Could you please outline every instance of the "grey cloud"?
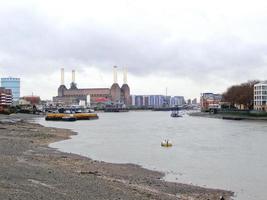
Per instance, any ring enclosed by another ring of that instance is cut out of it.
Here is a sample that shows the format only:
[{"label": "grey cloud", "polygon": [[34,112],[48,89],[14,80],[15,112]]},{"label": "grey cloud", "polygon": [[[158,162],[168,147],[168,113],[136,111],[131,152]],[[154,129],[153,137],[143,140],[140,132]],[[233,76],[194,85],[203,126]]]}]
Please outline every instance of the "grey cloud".
[{"label": "grey cloud", "polygon": [[36,73],[45,68],[47,73],[57,70],[61,67],[81,69],[81,66],[96,66],[104,70],[110,70],[111,66],[115,65],[122,66],[128,66],[130,73],[143,76],[152,73],[159,73],[163,72],[177,77],[202,78],[210,74],[217,74],[227,71],[228,77],[224,78],[229,79],[241,73],[248,73],[256,68],[262,68],[265,64],[264,58],[267,53],[267,44],[251,43],[247,43],[238,38],[231,35],[225,35],[224,37],[214,36],[210,40],[203,42],[198,42],[184,39],[175,41],[171,43],[163,43],[169,37],[164,31],[148,30],[146,32],[132,33],[128,27],[122,27],[123,32],[90,22],[86,24],[74,26],[61,26],[60,23],[38,12],[23,8],[18,8],[15,10],[10,10],[0,14],[0,66],[7,71],[23,74],[28,73]]}]

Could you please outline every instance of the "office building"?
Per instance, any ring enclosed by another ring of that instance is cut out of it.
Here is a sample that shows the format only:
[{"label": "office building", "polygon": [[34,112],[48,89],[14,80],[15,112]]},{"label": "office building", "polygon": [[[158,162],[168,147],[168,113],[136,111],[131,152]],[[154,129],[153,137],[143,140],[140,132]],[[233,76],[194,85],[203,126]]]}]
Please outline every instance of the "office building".
[{"label": "office building", "polygon": [[20,97],[20,78],[17,78],[10,77],[6,78],[1,78],[1,87],[4,87],[6,89],[10,89],[12,91],[13,101],[18,101]]}]

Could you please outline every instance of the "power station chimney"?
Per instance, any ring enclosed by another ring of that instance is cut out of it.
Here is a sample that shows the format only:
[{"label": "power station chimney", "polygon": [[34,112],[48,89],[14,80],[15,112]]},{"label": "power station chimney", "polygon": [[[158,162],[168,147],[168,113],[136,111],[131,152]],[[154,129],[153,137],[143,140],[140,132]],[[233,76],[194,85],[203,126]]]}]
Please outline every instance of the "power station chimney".
[{"label": "power station chimney", "polygon": [[74,90],[78,89],[77,86],[77,84],[75,82],[75,70],[72,70],[72,81],[70,85],[70,89]]},{"label": "power station chimney", "polygon": [[114,83],[117,83],[118,82],[117,77],[117,66],[114,66],[113,69],[113,73]]},{"label": "power station chimney", "polygon": [[72,70],[72,83],[75,83],[75,70]]},{"label": "power station chimney", "polygon": [[65,84],[64,77],[64,68],[61,68],[61,85],[64,85]]},{"label": "power station chimney", "polygon": [[128,68],[124,67],[123,72],[123,83],[126,84],[127,84],[127,69]]}]

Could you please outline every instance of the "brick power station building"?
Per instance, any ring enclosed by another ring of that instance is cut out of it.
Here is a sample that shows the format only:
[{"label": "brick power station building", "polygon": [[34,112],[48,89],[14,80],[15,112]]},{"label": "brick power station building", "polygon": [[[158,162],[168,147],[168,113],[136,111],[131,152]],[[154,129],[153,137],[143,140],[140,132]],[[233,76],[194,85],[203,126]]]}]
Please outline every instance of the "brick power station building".
[{"label": "brick power station building", "polygon": [[61,84],[58,89],[58,95],[55,97],[53,97],[53,101],[65,105],[76,105],[83,101],[87,105],[95,105],[99,103],[110,104],[119,105],[117,104],[128,106],[130,105],[130,88],[127,83],[127,71],[128,70],[124,69],[123,74],[123,84],[121,88],[119,85],[117,79],[117,68],[118,67],[114,66],[113,71],[114,82],[110,88],[77,88],[77,85],[75,81],[75,72],[76,71],[72,70],[72,81],[69,89],[65,86],[64,79],[64,68],[61,69]]}]

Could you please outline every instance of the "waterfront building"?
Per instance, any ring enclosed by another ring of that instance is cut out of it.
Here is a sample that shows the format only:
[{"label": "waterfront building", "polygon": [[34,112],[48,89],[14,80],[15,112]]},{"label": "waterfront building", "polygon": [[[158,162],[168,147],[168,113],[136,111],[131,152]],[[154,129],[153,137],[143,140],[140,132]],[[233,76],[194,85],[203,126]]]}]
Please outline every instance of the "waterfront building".
[{"label": "waterfront building", "polygon": [[183,96],[173,96],[175,97],[171,97],[170,103],[171,107],[177,106],[181,106],[185,104],[185,100]]},{"label": "waterfront building", "polygon": [[133,106],[135,105],[135,95],[131,95],[130,98],[130,105]]},{"label": "waterfront building", "polygon": [[143,105],[146,107],[150,106],[149,105],[149,95],[148,97],[147,95],[143,97]]},{"label": "waterfront building", "polygon": [[188,99],[187,101],[187,105],[191,105],[192,103],[191,99]]},{"label": "waterfront building", "polygon": [[10,89],[12,92],[13,97],[13,101],[18,101],[20,97],[20,78],[17,78],[9,77],[7,78],[1,78],[1,87],[3,87],[7,89]]},{"label": "waterfront building", "polygon": [[149,106],[151,107],[158,108],[163,107],[165,100],[165,96],[163,95],[149,95]]},{"label": "waterfront building", "polygon": [[171,96],[165,96],[164,101],[164,102],[163,106],[166,107],[170,107],[171,103]]},{"label": "waterfront building", "polygon": [[197,104],[197,98],[195,98],[192,100],[192,104],[195,105]]},{"label": "waterfront building", "polygon": [[267,81],[265,81],[254,85],[254,109],[256,110],[267,111]]},{"label": "waterfront building", "polygon": [[117,79],[117,68],[115,65],[113,69],[113,74],[114,82],[110,88],[81,88],[83,89],[78,88],[75,79],[75,72],[76,71],[72,70],[72,81],[69,89],[65,86],[64,77],[64,68],[61,69],[61,84],[58,89],[58,95],[55,97],[53,97],[53,101],[59,104],[68,105],[79,105],[80,102],[85,102],[85,104],[89,106],[89,105],[96,106],[101,103],[102,104],[110,104],[119,105],[123,104],[129,107],[130,103],[130,88],[127,83],[127,72],[124,68],[123,78],[124,82],[121,88],[119,85]]},{"label": "waterfront building", "polygon": [[200,97],[200,101],[201,109],[202,111],[206,111],[210,109],[210,107],[219,107],[220,103],[222,100],[222,96],[221,94],[207,93],[202,93]]},{"label": "waterfront building", "polygon": [[6,106],[10,106],[12,103],[12,91],[11,89],[7,89],[3,87],[0,87],[0,106],[2,107]]},{"label": "waterfront building", "polygon": [[41,103],[41,100],[39,96],[26,96],[22,97],[19,101],[19,104],[26,103],[32,105],[37,105]]},{"label": "waterfront building", "polygon": [[175,97],[160,95],[132,95],[131,98],[131,105],[137,107],[145,107],[156,108],[169,107],[180,106],[185,104],[185,101],[183,96],[173,96]]},{"label": "waterfront building", "polygon": [[130,102],[132,106],[139,107],[147,107],[149,106],[149,102],[147,101],[149,101],[148,97],[150,96],[144,95],[133,95],[131,96],[131,100]]},{"label": "waterfront building", "polygon": [[135,106],[140,107],[144,106],[144,99],[143,101],[144,97],[142,95],[138,95],[136,96],[135,97]]}]

